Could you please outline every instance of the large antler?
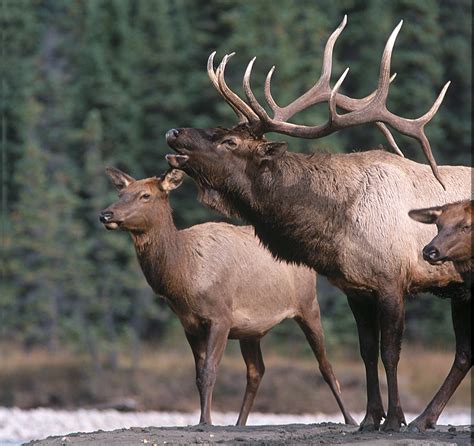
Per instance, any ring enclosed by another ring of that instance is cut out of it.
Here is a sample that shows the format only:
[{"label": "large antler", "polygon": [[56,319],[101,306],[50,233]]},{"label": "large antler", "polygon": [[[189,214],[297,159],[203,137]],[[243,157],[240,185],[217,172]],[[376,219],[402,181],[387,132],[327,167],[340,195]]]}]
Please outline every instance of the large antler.
[{"label": "large antler", "polygon": [[[389,86],[394,77],[390,78],[390,62],[394,43],[403,22],[402,20],[389,37],[382,58],[378,86],[375,92],[363,99],[354,99],[338,93],[339,88],[347,74],[347,68],[332,90],[329,84],[332,66],[332,54],[335,42],[345,26],[347,21],[346,15],[342,22],[329,38],[324,51],[323,64],[320,78],[311,89],[285,107],[279,107],[271,95],[271,80],[274,68],[269,71],[265,84],[265,95],[267,102],[274,114],[271,118],[257,100],[250,87],[250,77],[255,58],[248,64],[244,77],[243,85],[249,106],[233,92],[232,101],[226,100],[233,106],[243,110],[242,103],[249,108],[244,112],[246,116],[253,113],[247,121],[256,128],[256,133],[276,132],[303,138],[316,138],[325,136],[345,128],[368,123],[375,123],[397,153],[403,156],[385,123],[401,133],[418,140],[436,178],[444,187],[427,138],[424,132],[424,127],[433,117],[440,106],[450,82],[445,85],[429,112],[417,119],[402,118],[388,111],[386,104]],[[322,102],[329,102],[330,117],[325,124],[314,126],[297,125],[287,122],[294,115],[310,106]],[[223,80],[224,72],[229,56],[225,56],[217,70],[220,86],[230,90]],[[337,114],[337,107],[349,112],[342,115]],[[214,73],[211,63],[208,67],[208,71]]]}]

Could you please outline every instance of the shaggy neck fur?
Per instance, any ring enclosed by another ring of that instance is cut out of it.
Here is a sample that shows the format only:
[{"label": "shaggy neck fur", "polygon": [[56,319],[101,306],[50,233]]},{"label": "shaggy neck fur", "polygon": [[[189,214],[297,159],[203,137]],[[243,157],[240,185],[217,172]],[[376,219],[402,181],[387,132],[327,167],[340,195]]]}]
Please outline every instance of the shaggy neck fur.
[{"label": "shaggy neck fur", "polygon": [[[218,192],[204,186],[200,197],[203,202],[224,214],[243,218],[253,225],[259,237],[276,257],[300,264],[307,263],[316,264],[318,270],[330,276],[335,259],[331,235],[334,231],[334,223],[340,218],[335,218],[344,207],[343,202],[350,199],[351,195],[344,187],[336,188],[330,187],[336,180],[336,176],[331,167],[331,154],[304,155],[287,152],[275,165],[260,166],[261,172],[257,175],[253,172],[247,172],[250,178],[255,177],[256,181],[252,183],[245,177],[231,177]],[[311,213],[311,226],[305,226],[297,223],[304,220],[307,213]],[[321,255],[308,257],[307,253],[316,250]],[[324,175],[324,181],[318,181],[318,175]],[[293,206],[296,200],[300,206]],[[308,249],[308,242],[313,246]]]}]

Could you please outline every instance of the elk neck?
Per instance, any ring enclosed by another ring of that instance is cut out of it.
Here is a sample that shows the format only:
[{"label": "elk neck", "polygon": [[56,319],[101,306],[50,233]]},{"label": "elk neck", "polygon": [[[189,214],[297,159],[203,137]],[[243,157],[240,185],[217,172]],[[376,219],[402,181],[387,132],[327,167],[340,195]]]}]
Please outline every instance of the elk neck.
[{"label": "elk neck", "polygon": [[184,268],[183,263],[187,257],[184,253],[185,250],[180,236],[180,232],[176,227],[173,220],[172,213],[168,200],[164,204],[160,204],[160,211],[153,218],[153,222],[148,230],[139,233],[135,232],[131,233],[139,263],[147,281],[155,293],[171,298],[176,295],[180,294],[177,289],[181,280],[181,275]]},{"label": "elk neck", "polygon": [[[255,227],[257,233],[266,246],[278,257],[298,263],[310,264],[322,273],[331,276],[337,259],[337,253],[334,247],[335,237],[342,236],[344,217],[341,213],[343,209],[347,209],[346,203],[354,196],[355,189],[341,169],[334,166],[334,155],[320,153],[311,155],[306,155],[287,152],[276,162],[257,175],[247,196],[242,200],[242,194],[233,194],[232,199],[237,205],[237,211]],[[311,220],[311,225],[299,223]],[[295,206],[295,197],[298,197],[298,206]],[[340,180],[345,176],[345,181]]]}]

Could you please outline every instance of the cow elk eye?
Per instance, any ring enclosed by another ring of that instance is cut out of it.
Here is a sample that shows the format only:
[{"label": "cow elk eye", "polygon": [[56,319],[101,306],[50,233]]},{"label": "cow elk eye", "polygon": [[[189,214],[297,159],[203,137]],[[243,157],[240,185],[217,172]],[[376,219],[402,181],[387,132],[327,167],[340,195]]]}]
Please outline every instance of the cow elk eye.
[{"label": "cow elk eye", "polygon": [[148,200],[149,199],[151,195],[149,193],[145,193],[141,195],[140,199],[144,200]]}]

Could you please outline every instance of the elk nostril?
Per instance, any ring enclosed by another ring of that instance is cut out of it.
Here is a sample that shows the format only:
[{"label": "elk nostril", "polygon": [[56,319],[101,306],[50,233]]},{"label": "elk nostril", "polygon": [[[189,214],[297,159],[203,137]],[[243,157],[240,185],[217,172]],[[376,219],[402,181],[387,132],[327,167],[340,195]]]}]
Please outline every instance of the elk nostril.
[{"label": "elk nostril", "polygon": [[105,211],[100,213],[99,219],[101,223],[107,223],[113,216],[113,212],[109,211]]},{"label": "elk nostril", "polygon": [[166,139],[168,140],[172,140],[178,137],[179,135],[179,131],[180,130],[172,128],[174,129],[170,129],[166,134]]},{"label": "elk nostril", "polygon": [[436,260],[438,259],[440,255],[439,251],[436,247],[427,245],[423,250],[423,257],[427,260]]}]

